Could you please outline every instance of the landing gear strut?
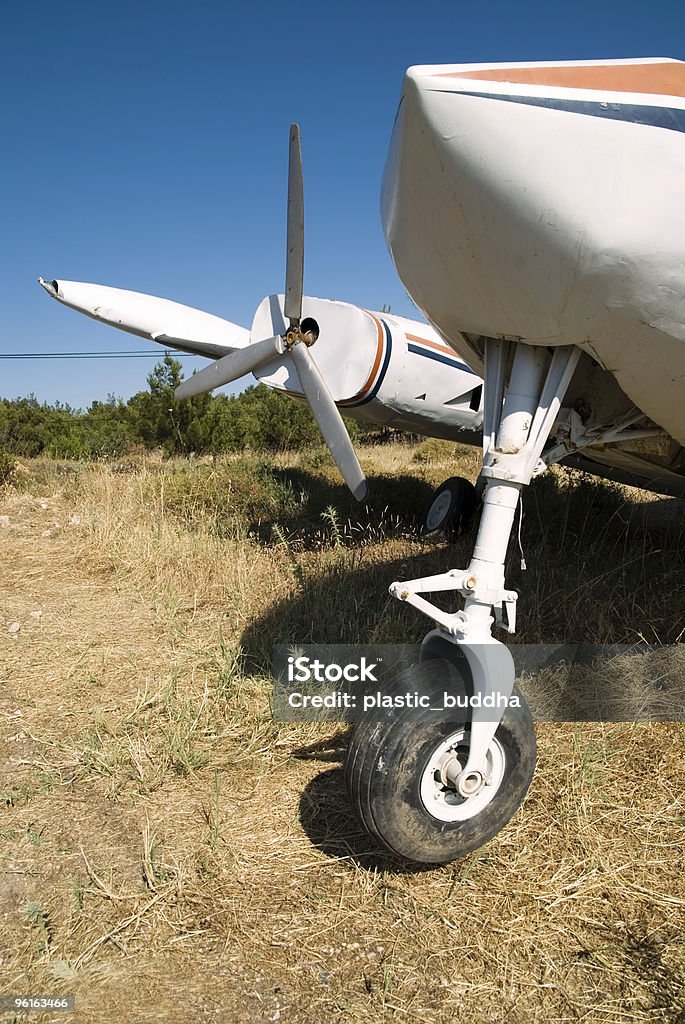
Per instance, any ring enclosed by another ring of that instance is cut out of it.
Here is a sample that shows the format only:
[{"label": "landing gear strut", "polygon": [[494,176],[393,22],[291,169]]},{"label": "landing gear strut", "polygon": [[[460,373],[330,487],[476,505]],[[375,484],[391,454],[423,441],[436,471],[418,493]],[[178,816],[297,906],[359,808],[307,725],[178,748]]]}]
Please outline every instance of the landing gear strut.
[{"label": "landing gear strut", "polygon": [[[473,556],[467,569],[454,569],[436,576],[391,584],[390,593],[428,615],[438,627],[425,638],[424,649],[441,642],[448,661],[450,649],[467,664],[470,713],[460,725],[431,711],[429,720],[412,713],[378,722],[360,722],[353,735],[348,757],[347,778],[351,799],[365,827],[382,845],[403,857],[439,863],[455,859],[475,849],[502,828],[520,805],[531,780],[535,759],[535,737],[530,714],[514,686],[515,672],[510,650],[491,635],[494,623],[511,633],[515,631],[517,594],[505,588],[503,567],[521,489],[547,467],[540,458],[581,355],[576,347],[556,347],[550,357],[548,348],[490,338],[485,348],[484,449],[482,477],[485,481],[483,508]],[[399,683],[407,688],[430,688],[438,663],[427,659]],[[421,595],[453,590],[464,599],[463,609],[446,613]],[[507,366],[512,366],[505,395]]]}]

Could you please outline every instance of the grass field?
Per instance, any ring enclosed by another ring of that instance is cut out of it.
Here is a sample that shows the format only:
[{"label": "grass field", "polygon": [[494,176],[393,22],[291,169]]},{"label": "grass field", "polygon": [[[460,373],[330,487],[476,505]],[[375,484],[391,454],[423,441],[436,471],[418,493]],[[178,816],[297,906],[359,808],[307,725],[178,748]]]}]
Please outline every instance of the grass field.
[{"label": "grass field", "polygon": [[[2,707],[0,865],[0,992],[76,994],[78,1021],[196,1021],[331,1024],[335,1022],[592,1022],[685,1022],[684,743],[683,724],[540,724],[538,770],[523,809],[495,840],[463,861],[438,869],[406,868],[378,854],[350,814],[342,781],[346,734],[334,726],[273,723],[269,710],[271,645],[278,641],[416,641],[427,631],[425,620],[387,595],[388,583],[466,564],[473,535],[453,545],[417,539],[412,528],[431,487],[455,472],[475,478],[479,463],[470,450],[429,442],[363,450],[371,494],[369,508],[355,508],[319,450],[271,460],[251,454],[204,464],[139,457],[109,466],[27,461],[0,493],[3,571],[0,583],[0,698]],[[508,579],[520,592],[520,641],[673,642],[685,629],[683,505],[558,471],[538,481],[526,499],[523,535],[528,571],[513,556]],[[53,1013],[32,1020],[70,1020]]]}]

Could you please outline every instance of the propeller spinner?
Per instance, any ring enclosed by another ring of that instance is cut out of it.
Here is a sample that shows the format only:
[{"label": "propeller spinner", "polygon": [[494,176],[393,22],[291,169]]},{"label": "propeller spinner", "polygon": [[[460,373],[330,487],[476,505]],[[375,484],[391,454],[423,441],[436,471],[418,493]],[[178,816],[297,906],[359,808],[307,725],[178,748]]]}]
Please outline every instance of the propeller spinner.
[{"label": "propeller spinner", "polygon": [[302,390],[332,456],[346,483],[356,498],[361,501],[366,497],[367,489],[365,478],[342,418],[324,378],[310,351],[318,337],[318,328],[313,320],[301,320],[304,264],[304,205],[301,148],[299,126],[293,123],[290,132],[288,189],[286,273],[284,314],[290,324],[284,334],[258,341],[223,357],[185,381],[176,389],[175,396],[179,399],[188,398],[220,387],[262,367],[277,357],[294,365]]}]

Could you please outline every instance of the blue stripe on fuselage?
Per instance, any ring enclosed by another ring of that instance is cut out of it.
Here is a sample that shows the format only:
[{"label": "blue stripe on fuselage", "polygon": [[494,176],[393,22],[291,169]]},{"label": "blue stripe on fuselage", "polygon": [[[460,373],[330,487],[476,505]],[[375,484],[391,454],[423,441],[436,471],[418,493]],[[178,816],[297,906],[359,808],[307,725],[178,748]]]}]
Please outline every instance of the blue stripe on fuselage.
[{"label": "blue stripe on fuselage", "polygon": [[458,93],[463,95],[552,109],[632,123],[642,125],[658,127],[674,131],[685,132],[685,109],[659,106],[636,104],[627,104],[597,100],[578,100],[552,97],[519,96],[467,91]]},{"label": "blue stripe on fuselage", "polygon": [[412,353],[424,356],[452,367],[457,368],[470,374],[475,375],[473,371],[465,364],[456,358],[409,343],[408,344],[408,351]]}]

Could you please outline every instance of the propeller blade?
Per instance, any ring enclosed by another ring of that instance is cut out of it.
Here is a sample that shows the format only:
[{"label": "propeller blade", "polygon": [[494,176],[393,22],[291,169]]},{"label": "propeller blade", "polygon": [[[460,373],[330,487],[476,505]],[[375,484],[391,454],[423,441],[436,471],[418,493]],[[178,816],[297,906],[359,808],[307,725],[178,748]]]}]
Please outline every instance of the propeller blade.
[{"label": "propeller blade", "polygon": [[299,321],[301,317],[303,285],[304,259],[304,205],[301,148],[299,126],[292,123],[290,133],[287,220],[287,240],[285,302],[284,311],[287,319]]},{"label": "propeller blade", "polygon": [[314,417],[335,462],[348,486],[357,500],[361,501],[366,497],[367,489],[365,478],[340,413],[322,376],[306,344],[297,343],[289,351],[295,364],[302,389],[307,399]]},{"label": "propeller blade", "polygon": [[134,335],[171,347],[218,359],[232,350],[245,347],[250,344],[250,332],[242,327],[215,315],[166,299],[142,293],[90,283],[59,280],[46,281],[39,277],[38,282],[51,298],[81,313]]},{"label": "propeller blade", "polygon": [[180,385],[175,391],[175,398],[186,399],[209,391],[240,378],[264,365],[276,356],[283,354],[283,344],[279,335],[252,344],[243,349],[232,352],[195,374]]}]

